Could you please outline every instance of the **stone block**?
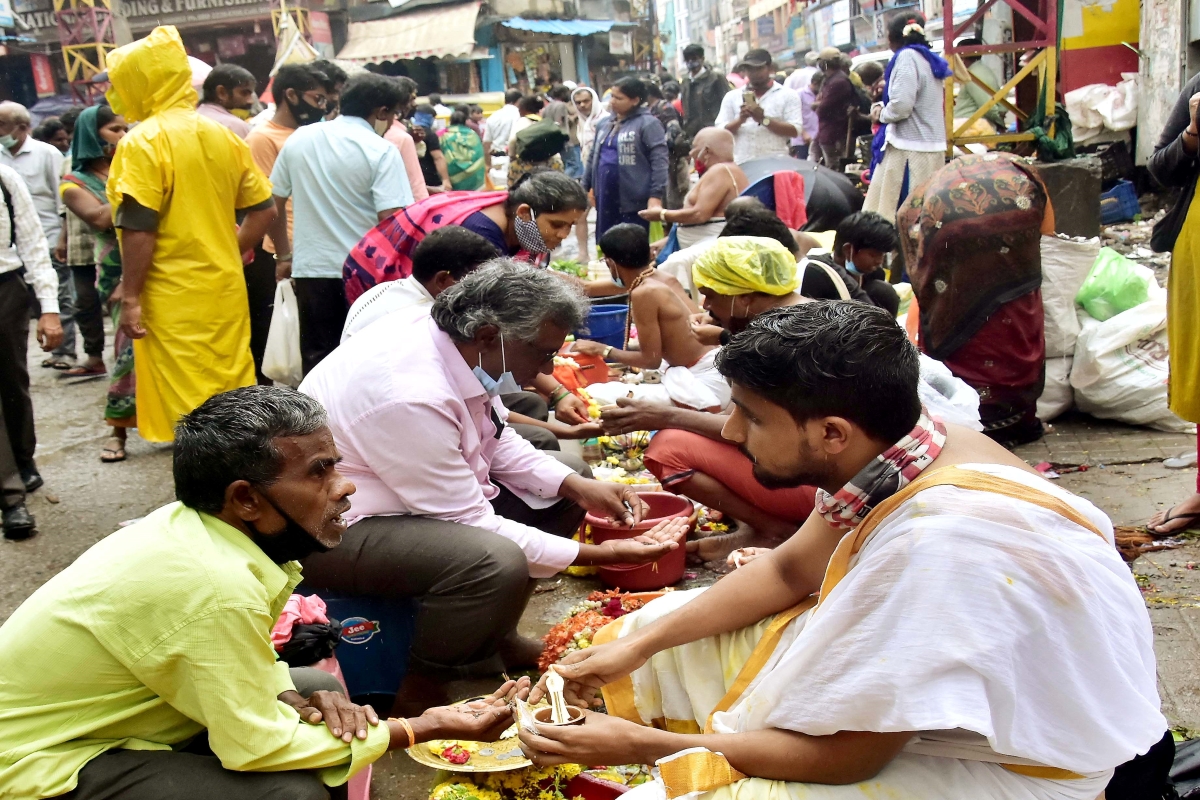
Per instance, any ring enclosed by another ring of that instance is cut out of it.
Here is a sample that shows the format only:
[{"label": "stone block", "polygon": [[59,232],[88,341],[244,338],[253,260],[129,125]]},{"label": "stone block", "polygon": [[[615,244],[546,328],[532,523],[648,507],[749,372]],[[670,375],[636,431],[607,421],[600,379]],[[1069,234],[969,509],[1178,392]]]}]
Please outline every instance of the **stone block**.
[{"label": "stone block", "polygon": [[1049,193],[1055,216],[1056,232],[1072,236],[1096,237],[1100,232],[1100,205],[1102,165],[1097,157],[1080,157],[1064,161],[1049,163],[1035,163],[1035,167],[1045,183]]}]

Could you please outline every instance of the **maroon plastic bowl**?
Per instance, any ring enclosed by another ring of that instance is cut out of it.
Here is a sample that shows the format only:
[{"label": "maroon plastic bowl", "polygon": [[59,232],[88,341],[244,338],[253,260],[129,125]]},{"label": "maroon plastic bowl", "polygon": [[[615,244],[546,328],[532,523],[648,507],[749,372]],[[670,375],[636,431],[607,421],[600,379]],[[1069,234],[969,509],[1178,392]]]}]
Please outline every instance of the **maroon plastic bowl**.
[{"label": "maroon plastic bowl", "polygon": [[687,531],[685,528],[677,538],[678,546],[655,562],[637,565],[610,565],[598,567],[598,576],[603,583],[610,587],[630,592],[652,591],[675,584],[682,579],[686,564],[686,543]]},{"label": "maroon plastic bowl", "polygon": [[695,510],[690,500],[673,494],[662,492],[646,492],[639,495],[649,508],[646,517],[639,523],[630,528],[596,516],[590,512],[586,514],[585,521],[591,528],[592,540],[596,545],[611,539],[635,538],[666,518],[691,517]]}]

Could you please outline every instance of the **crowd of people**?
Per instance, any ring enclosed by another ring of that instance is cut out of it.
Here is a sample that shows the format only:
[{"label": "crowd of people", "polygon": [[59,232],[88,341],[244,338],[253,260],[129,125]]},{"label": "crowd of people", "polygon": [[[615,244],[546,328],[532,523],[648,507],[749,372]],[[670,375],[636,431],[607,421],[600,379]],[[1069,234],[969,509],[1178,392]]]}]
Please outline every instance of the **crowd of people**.
[{"label": "crowd of people", "polygon": [[[40,487],[26,357],[31,319],[49,367],[71,376],[109,375],[103,461],[124,461],[130,428],[149,442],[172,442],[176,500],[102,540],[42,586],[0,628],[0,797],[136,800],[167,797],[328,798],[385,752],[437,739],[494,740],[512,723],[515,700],[539,700],[545,684],[507,680],[485,700],[451,706],[448,682],[530,669],[543,647],[517,630],[537,582],[573,567],[651,564],[682,545],[688,519],[665,520],[634,537],[593,543],[578,534],[585,512],[632,528],[650,509],[632,485],[598,479],[561,441],[651,430],[643,463],[663,487],[739,522],[733,533],[688,543],[703,560],[737,567],[710,589],[670,593],[596,633],[594,645],[563,660],[568,699],[586,709],[602,690],[608,714],[587,713],[584,726],[522,728],[520,746],[535,764],[658,764],[637,799],[802,796],[838,800],[871,792],[945,800],[972,797],[1090,800],[1121,781],[1153,781],[1172,740],[1159,706],[1149,616],[1103,512],[1042,477],[1003,447],[1041,433],[1034,409],[1044,376],[1039,239],[1054,228],[1048,192],[1027,161],[1007,154],[966,157],[945,165],[944,62],[927,46],[921,14],[901,13],[889,27],[890,62],[853,70],[836,47],[809,54],[792,76],[779,76],[767,50],[749,50],[736,67],[739,87],[689,44],[680,82],[624,77],[603,90],[558,83],[537,94],[507,93],[499,111],[419,99],[416,82],[322,62],[281,65],[269,84],[274,107],[256,115],[255,76],[223,64],[196,81],[177,30],[166,25],[108,55],[109,100],[34,129],[23,106],[0,103],[0,240],[0,484],[5,538],[22,541],[37,533],[24,496]],[[328,673],[279,659],[271,630],[301,580],[305,591],[416,604],[411,650],[388,715],[354,703]],[[800,231],[749,190],[748,162],[769,157],[812,159],[841,172],[859,135],[875,136],[870,190],[845,207],[819,192],[778,199],[829,225]],[[281,387],[262,372],[277,287],[295,288],[302,381]],[[660,382],[591,384],[600,417],[553,372],[571,354],[660,374]],[[1196,168],[1197,99],[1155,156],[1161,176]],[[594,300],[629,306],[621,346],[586,338]],[[574,234],[591,280],[550,268],[551,255]],[[905,331],[897,252],[913,289]],[[1155,524],[1200,516],[1194,498]],[[1191,390],[1172,395],[1181,416],[1195,415]],[[952,192],[966,180],[982,189],[966,206]],[[1186,225],[1176,259],[1192,259]]]}]

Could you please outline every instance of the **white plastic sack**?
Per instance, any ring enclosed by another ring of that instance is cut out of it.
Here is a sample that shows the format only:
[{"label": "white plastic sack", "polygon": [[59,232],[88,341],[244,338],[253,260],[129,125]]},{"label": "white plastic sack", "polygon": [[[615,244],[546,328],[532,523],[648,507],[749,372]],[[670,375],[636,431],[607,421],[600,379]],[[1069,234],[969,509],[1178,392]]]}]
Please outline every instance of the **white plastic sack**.
[{"label": "white plastic sack", "polygon": [[1074,404],[1074,391],[1070,383],[1070,377],[1074,360],[1072,356],[1045,359],[1045,384],[1043,392],[1037,402],[1037,417],[1044,422],[1049,422],[1069,410]]},{"label": "white plastic sack", "polygon": [[944,364],[924,354],[920,354],[920,379],[918,385],[919,397],[926,409],[944,422],[964,426],[980,432],[983,428],[979,415],[979,395],[972,387],[952,374]]},{"label": "white plastic sack", "polygon": [[1174,432],[1195,433],[1196,426],[1179,418],[1167,408],[1168,353],[1165,292],[1153,291],[1150,300],[1102,322],[1093,319],[1080,311],[1082,331],[1078,339],[1070,382],[1075,391],[1076,404],[1081,410],[1094,416]]},{"label": "white plastic sack", "polygon": [[1106,131],[1118,132],[1131,129],[1137,122],[1139,76],[1135,73],[1122,73],[1123,80],[1115,86],[1104,84],[1092,84],[1075,89],[1064,96],[1065,105],[1072,123],[1074,141],[1078,144],[1084,143]]},{"label": "white plastic sack", "polygon": [[262,368],[263,374],[275,381],[295,388],[299,385],[303,377],[300,349],[300,328],[297,303],[291,280],[277,282],[273,311],[266,344]]},{"label": "white plastic sack", "polygon": [[1073,356],[1080,327],[1076,313],[1075,297],[1087,277],[1100,250],[1099,238],[1094,238],[1082,243],[1053,236],[1043,236],[1041,240],[1041,254],[1043,278],[1041,291],[1044,310],[1046,355],[1047,359]]}]

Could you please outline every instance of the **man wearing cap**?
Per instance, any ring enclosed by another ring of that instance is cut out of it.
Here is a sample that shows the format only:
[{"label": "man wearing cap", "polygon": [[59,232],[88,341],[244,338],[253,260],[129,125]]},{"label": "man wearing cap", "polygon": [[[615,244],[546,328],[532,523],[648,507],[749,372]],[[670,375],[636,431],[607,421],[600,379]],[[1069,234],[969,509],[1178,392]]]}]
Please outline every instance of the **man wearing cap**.
[{"label": "man wearing cap", "polygon": [[815,104],[818,120],[817,144],[820,163],[833,169],[840,169],[845,153],[848,123],[848,109],[857,102],[855,90],[845,69],[841,51],[834,47],[826,47],[821,50],[818,57],[818,66],[824,74],[825,78]]},{"label": "man wearing cap", "polygon": [[743,72],[750,81],[746,90],[734,89],[726,94],[714,124],[725,128],[735,135],[734,162],[741,164],[755,158],[774,155],[788,155],[791,138],[798,136],[802,121],[802,106],[798,94],[775,81],[771,54],[764,49],[754,49],[749,51],[735,69]]}]

